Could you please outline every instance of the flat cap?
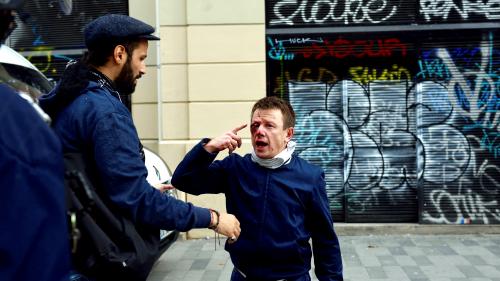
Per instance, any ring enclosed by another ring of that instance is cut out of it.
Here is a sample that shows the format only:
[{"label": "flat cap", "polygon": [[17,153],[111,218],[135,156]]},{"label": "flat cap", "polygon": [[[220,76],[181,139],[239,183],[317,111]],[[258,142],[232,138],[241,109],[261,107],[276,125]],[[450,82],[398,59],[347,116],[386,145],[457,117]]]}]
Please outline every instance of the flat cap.
[{"label": "flat cap", "polygon": [[159,40],[161,39],[151,34],[156,30],[153,27],[137,19],[125,15],[109,14],[100,17],[92,21],[86,25],[84,31],[85,43],[88,48],[96,46],[100,43],[116,41],[122,39],[136,39],[143,38],[149,40]]}]

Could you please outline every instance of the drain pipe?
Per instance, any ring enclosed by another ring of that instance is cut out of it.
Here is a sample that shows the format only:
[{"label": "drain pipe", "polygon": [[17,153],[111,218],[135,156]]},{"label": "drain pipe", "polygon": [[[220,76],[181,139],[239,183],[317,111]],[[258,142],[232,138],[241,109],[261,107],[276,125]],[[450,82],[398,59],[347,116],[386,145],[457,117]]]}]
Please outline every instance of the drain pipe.
[{"label": "drain pipe", "polygon": [[[156,59],[157,77],[156,82],[157,80],[157,94],[156,92],[157,100],[157,123],[158,139],[157,143],[158,145],[158,149],[157,153],[159,154],[159,145],[162,140],[162,130],[163,132],[162,123],[163,118],[162,113],[162,93],[161,89],[162,85],[161,64],[161,58],[160,43],[161,39],[157,41],[155,41],[156,45]],[[155,0],[155,27],[158,37],[160,37],[160,18],[159,20],[160,12],[160,5],[159,0]]]}]

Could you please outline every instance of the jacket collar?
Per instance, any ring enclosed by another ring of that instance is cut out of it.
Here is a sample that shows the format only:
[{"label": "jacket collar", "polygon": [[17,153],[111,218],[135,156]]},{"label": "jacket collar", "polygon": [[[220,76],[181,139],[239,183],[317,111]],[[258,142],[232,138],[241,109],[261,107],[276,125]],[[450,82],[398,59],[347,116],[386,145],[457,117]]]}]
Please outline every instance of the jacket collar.
[{"label": "jacket collar", "polygon": [[92,67],[87,65],[81,61],[71,61],[68,64],[56,88],[47,95],[40,97],[40,105],[45,112],[54,120],[55,120],[58,114],[78,97],[85,92],[88,87],[90,82],[95,82],[101,88],[105,88],[116,98],[121,101],[120,93],[116,89],[115,84],[106,76]]},{"label": "jacket collar", "polygon": [[102,88],[106,88],[111,94],[117,98],[122,102],[122,100],[118,91],[117,91],[115,83],[108,77],[107,76],[96,69],[92,67],[90,68],[89,69],[89,79],[95,82]]}]

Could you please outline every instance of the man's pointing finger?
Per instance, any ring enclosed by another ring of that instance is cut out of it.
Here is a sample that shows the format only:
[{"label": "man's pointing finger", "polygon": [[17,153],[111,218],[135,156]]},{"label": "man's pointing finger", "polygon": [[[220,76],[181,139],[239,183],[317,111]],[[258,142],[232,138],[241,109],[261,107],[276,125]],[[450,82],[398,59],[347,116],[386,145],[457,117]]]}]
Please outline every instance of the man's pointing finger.
[{"label": "man's pointing finger", "polygon": [[236,134],[237,134],[237,132],[241,130],[246,127],[247,127],[247,124],[242,124],[244,125],[241,125],[232,130],[233,133]]}]

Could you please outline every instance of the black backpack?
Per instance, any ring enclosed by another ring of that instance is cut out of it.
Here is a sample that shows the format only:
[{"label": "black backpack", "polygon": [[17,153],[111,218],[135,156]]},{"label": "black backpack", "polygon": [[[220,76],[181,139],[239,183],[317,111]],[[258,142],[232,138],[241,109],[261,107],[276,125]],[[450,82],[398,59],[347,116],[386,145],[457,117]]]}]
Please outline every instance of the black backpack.
[{"label": "black backpack", "polygon": [[133,224],[132,220],[113,207],[107,200],[105,196],[101,196],[88,175],[82,153],[70,153],[65,155],[65,162],[66,172],[65,176],[68,216],[73,265],[78,272],[97,281],[104,280],[145,280],[160,254],[160,230],[149,226]]}]

